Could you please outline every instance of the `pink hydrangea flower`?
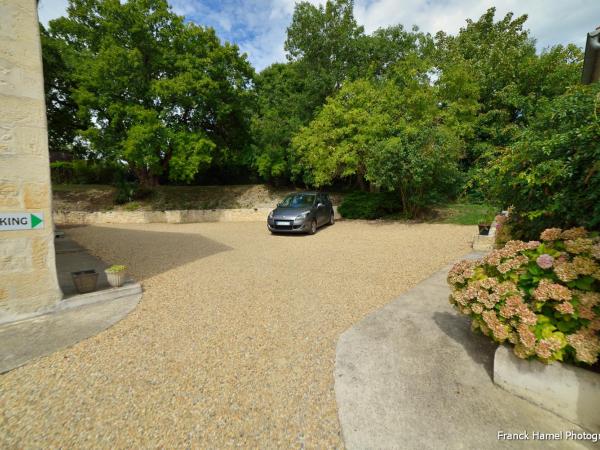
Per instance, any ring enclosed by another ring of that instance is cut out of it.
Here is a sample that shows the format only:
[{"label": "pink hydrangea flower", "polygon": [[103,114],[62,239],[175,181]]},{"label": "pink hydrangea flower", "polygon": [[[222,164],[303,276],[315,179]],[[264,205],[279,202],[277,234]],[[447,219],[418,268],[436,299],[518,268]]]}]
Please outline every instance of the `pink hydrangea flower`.
[{"label": "pink hydrangea flower", "polygon": [[593,330],[589,329],[582,329],[575,333],[567,336],[568,343],[576,350],[576,359],[589,364],[594,364],[598,359],[598,354],[600,351],[600,340]]},{"label": "pink hydrangea flower", "polygon": [[569,302],[564,302],[558,303],[555,308],[558,311],[563,314],[573,314],[574,310],[573,305]]},{"label": "pink hydrangea flower", "polygon": [[554,259],[551,255],[545,254],[543,254],[537,258],[536,262],[539,267],[543,269],[550,269],[553,265]]},{"label": "pink hydrangea flower", "polygon": [[563,229],[557,228],[550,228],[543,231],[540,236],[540,240],[545,241],[553,241],[557,240],[561,238],[562,230]]},{"label": "pink hydrangea flower", "polygon": [[564,231],[562,232],[561,237],[562,239],[569,240],[581,238],[583,238],[587,236],[587,232],[585,228],[583,227],[576,227]]}]

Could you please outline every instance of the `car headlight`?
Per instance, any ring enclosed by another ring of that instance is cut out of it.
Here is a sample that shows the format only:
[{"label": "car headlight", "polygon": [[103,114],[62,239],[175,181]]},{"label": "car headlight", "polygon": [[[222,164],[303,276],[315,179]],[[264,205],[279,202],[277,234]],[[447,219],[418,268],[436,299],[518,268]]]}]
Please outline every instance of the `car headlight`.
[{"label": "car headlight", "polygon": [[273,210],[271,211],[270,212],[268,216],[269,219],[272,219],[273,217],[274,210],[273,212]]},{"label": "car headlight", "polygon": [[299,215],[294,219],[296,220],[301,220],[306,218],[310,212],[309,211],[305,211],[307,212],[304,212]]}]

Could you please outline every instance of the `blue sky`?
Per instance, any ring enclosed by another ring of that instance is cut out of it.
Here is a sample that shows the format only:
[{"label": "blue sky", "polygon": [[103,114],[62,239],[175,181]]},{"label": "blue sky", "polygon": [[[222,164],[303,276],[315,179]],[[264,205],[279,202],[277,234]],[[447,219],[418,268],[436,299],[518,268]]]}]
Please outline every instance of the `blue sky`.
[{"label": "blue sky", "polygon": [[[480,0],[355,0],[355,16],[359,22],[369,33],[379,28],[400,23],[409,28],[413,25],[419,26],[422,30],[434,33],[440,30],[455,34],[465,23],[466,18],[478,19],[489,7],[497,5],[497,18],[512,10],[516,15],[529,14],[527,26],[537,40],[539,49],[556,44],[574,43],[583,48],[586,33],[600,26],[600,0],[504,0],[500,1]],[[290,22],[294,7],[295,0],[169,0],[175,12],[201,25],[214,27],[221,39],[236,43],[247,56],[256,69],[260,70],[274,62],[285,61],[284,44],[286,29]],[[42,23],[65,14],[67,0],[40,0],[39,15]],[[323,3],[317,0],[310,0],[313,4]]]}]

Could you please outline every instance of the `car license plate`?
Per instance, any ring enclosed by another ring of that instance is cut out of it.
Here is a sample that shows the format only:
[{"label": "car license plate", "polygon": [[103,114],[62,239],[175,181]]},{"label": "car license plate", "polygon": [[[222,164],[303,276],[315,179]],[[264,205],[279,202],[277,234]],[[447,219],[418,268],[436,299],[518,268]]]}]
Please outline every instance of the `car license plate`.
[{"label": "car license plate", "polygon": [[290,222],[288,221],[275,221],[276,225],[283,226],[289,226],[290,224]]}]

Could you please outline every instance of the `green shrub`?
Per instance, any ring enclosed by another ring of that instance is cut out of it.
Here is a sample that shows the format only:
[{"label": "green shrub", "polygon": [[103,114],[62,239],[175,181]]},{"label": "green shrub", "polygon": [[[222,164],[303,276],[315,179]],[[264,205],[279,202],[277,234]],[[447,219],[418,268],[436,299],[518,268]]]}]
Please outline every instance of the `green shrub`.
[{"label": "green shrub", "polygon": [[450,301],[460,312],[471,317],[473,330],[478,330],[498,343],[509,342],[514,345],[514,354],[522,359],[536,358],[546,363],[561,361],[591,364],[597,363],[600,350],[600,239],[597,233],[589,233],[583,228],[574,228],[564,231],[558,228],[544,230],[540,237],[541,241],[509,241],[504,247],[493,251],[481,260],[465,260],[455,265],[448,274],[448,281],[452,289]]},{"label": "green shrub", "polygon": [[119,205],[131,202],[134,199],[137,187],[137,184],[133,182],[129,182],[121,179],[116,184],[117,190],[114,202]]},{"label": "green shrub", "polygon": [[355,192],[345,196],[339,208],[339,212],[344,218],[353,219],[375,219],[380,218],[388,214],[396,213],[402,211],[401,205],[398,196],[392,193],[381,193],[359,192]]},{"label": "green shrub", "polygon": [[121,164],[101,161],[85,160],[75,160],[71,161],[61,161],[50,163],[52,182],[56,184],[113,184],[119,179],[124,177],[127,171],[125,166]]},{"label": "green shrub", "polygon": [[528,128],[524,130],[515,144],[506,148],[500,156],[487,169],[485,178],[491,181],[489,191],[496,201],[506,207],[513,206],[509,222],[513,236],[520,239],[534,239],[544,228],[582,226],[590,230],[600,230],[600,82],[589,86],[577,86],[549,102],[540,103],[538,111]]}]

